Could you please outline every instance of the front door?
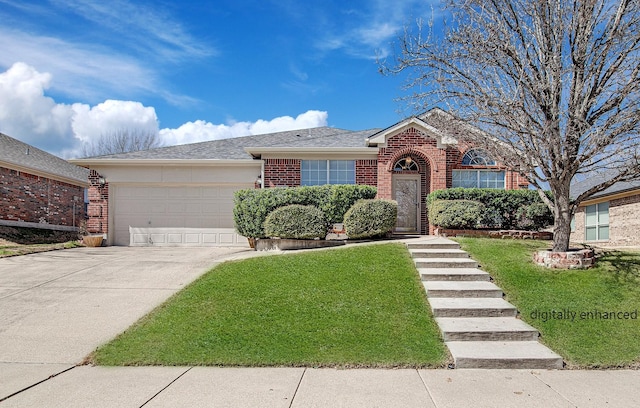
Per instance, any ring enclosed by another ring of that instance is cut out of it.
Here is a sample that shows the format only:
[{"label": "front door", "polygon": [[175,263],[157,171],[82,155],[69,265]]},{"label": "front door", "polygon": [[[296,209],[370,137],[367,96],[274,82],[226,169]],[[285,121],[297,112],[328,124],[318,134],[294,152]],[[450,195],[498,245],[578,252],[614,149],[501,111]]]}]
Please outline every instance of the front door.
[{"label": "front door", "polygon": [[396,225],[395,232],[402,233],[420,233],[420,175],[393,175],[393,199],[397,201],[398,205],[398,219]]}]

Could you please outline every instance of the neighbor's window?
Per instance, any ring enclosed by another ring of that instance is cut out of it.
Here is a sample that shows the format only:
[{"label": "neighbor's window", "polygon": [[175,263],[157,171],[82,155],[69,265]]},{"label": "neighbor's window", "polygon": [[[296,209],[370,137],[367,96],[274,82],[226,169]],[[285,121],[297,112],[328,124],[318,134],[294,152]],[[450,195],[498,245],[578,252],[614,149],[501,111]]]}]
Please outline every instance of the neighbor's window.
[{"label": "neighbor's window", "polygon": [[458,187],[469,188],[486,188],[505,189],[505,171],[481,170],[452,170],[452,187],[454,188]]},{"label": "neighbor's window", "polygon": [[585,237],[586,241],[609,240],[609,202],[600,203],[586,206],[585,213]]},{"label": "neighbor's window", "polygon": [[355,184],[355,161],[351,160],[301,160],[301,185],[306,186],[313,185],[336,184]]}]

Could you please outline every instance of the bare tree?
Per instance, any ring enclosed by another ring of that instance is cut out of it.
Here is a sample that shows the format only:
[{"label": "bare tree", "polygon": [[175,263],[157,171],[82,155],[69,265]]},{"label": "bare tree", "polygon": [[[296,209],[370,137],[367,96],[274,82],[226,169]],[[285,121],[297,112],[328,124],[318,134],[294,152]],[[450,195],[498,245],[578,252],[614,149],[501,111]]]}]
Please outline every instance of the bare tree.
[{"label": "bare tree", "polygon": [[[553,251],[566,251],[569,246],[571,220],[580,202],[618,182],[640,178],[640,153],[638,136],[640,117],[640,8],[638,0],[447,0],[445,9],[452,18],[441,36],[435,36],[432,23],[425,30],[420,23],[415,31],[407,30],[399,42],[397,57],[392,63],[381,62],[381,71],[386,74],[396,74],[407,71],[411,76],[406,87],[415,91],[406,99],[421,108],[445,103],[451,112],[465,124],[473,125],[482,132],[470,130],[461,135],[474,143],[483,145],[500,161],[525,175],[555,215]],[[586,178],[599,180],[595,186],[576,197],[570,197],[571,182]],[[550,201],[542,192],[548,185],[555,199]]]},{"label": "bare tree", "polygon": [[157,147],[162,145],[157,131],[135,129],[131,130],[127,129],[122,129],[111,132],[104,133],[96,140],[84,144],[83,149],[83,155],[87,157],[131,152],[133,151],[146,150]]}]

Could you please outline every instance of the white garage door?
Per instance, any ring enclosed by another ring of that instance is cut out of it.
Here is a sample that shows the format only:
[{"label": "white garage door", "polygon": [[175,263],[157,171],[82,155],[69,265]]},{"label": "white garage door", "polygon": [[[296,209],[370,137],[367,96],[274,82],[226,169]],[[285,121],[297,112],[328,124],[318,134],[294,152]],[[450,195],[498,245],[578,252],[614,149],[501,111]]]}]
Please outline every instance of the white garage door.
[{"label": "white garage door", "polygon": [[110,199],[113,204],[111,208],[112,213],[114,238],[113,245],[149,246],[247,246],[247,240],[235,233],[233,219],[233,195],[236,190],[253,187],[253,185],[163,186],[116,186],[110,189]]}]

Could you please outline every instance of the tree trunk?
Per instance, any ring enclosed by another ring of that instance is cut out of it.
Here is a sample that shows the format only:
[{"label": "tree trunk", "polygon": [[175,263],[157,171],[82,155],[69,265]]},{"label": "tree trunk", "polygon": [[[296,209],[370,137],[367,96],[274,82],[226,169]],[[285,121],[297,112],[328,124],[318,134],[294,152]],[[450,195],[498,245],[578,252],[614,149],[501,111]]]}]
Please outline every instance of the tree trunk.
[{"label": "tree trunk", "polygon": [[565,189],[555,189],[557,190],[554,194],[554,207],[555,217],[553,241],[553,246],[552,251],[557,252],[566,252],[569,248],[572,214],[569,192],[569,188]]}]

